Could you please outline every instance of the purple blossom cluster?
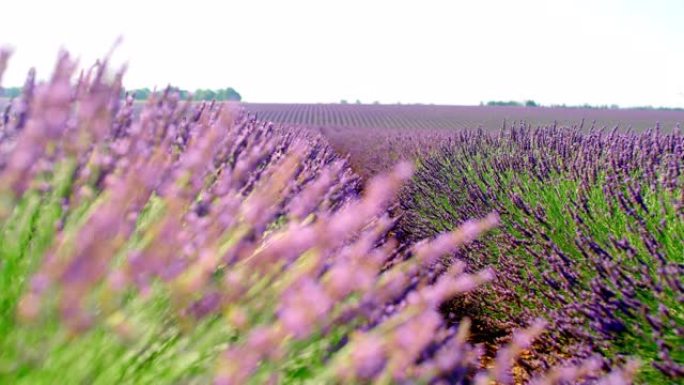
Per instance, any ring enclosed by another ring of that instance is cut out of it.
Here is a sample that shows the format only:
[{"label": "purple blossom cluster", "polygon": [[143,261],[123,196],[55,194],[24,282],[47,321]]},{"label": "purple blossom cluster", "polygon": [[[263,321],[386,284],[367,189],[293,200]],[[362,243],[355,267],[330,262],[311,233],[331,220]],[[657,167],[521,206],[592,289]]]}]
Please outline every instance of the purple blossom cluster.
[{"label": "purple blossom cluster", "polygon": [[446,141],[463,131],[480,128],[487,132],[497,133],[503,124],[525,122],[541,126],[557,124],[562,126],[577,127],[583,126],[585,122],[591,122],[591,127],[629,127],[639,132],[646,130],[659,120],[663,127],[668,129],[684,123],[684,111],[670,110],[527,107],[477,106],[346,104],[284,104],[244,103],[245,108],[261,119],[319,131],[339,154],[350,154],[350,162],[354,171],[366,179],[379,173],[386,172],[398,161],[419,158],[437,149]]},{"label": "purple blossom cluster", "polygon": [[[174,382],[211,381],[216,384],[276,383],[286,380],[289,366],[306,355],[307,347],[323,345],[323,367],[312,367],[309,380],[318,383],[424,383],[437,384],[514,382],[509,370],[516,357],[544,331],[545,322],[533,320],[515,333],[509,345],[500,351],[492,368],[480,370],[482,348],[469,343],[469,320],[447,323],[439,308],[444,302],[490,282],[495,274],[489,269],[474,270],[462,263],[444,264],[443,258],[499,224],[498,216],[488,212],[465,221],[457,228],[401,248],[390,232],[396,221],[387,211],[399,189],[412,175],[412,165],[400,162],[388,173],[372,179],[360,193],[359,180],[344,158],[338,157],[318,134],[262,122],[233,105],[184,101],[169,90],[152,96],[137,114],[131,97],[120,98],[123,73],[110,74],[105,60],[74,78],[77,66],[68,54],[62,54],[49,81],[40,84],[30,75],[21,100],[3,113],[0,126],[0,230],[14,230],[28,202],[59,202],[58,209],[37,210],[31,226],[46,226],[29,233],[23,257],[36,256],[26,277],[16,281],[21,288],[12,317],[17,316],[16,333],[47,324],[59,329],[35,346],[12,346],[23,352],[12,365],[34,365],[34,373],[56,362],[53,338],[66,333],[73,344],[98,330],[126,343],[177,333],[175,339],[194,332],[209,319],[216,319],[230,338],[213,341],[214,369],[195,378],[182,377]],[[604,374],[598,358],[589,357],[535,379],[539,384],[556,384],[574,380],[605,384],[628,384],[634,373],[632,366]],[[153,318],[139,316],[140,308],[161,308]],[[133,350],[126,356],[145,355],[158,344],[150,343],[142,351]],[[55,223],[43,223],[40,218],[54,213]],[[0,75],[7,60],[0,54]],[[36,233],[52,234],[39,242]]]},{"label": "purple blossom cluster", "polygon": [[684,138],[678,128],[668,133],[660,131],[659,127],[640,133],[571,129],[554,126],[535,128],[521,123],[492,135],[481,130],[460,132],[437,154],[421,161],[421,168],[400,201],[404,212],[401,228],[406,236],[420,238],[444,231],[472,217],[495,211],[502,215],[502,229],[459,250],[453,257],[474,269],[495,266],[498,279],[469,302],[459,298],[452,306],[463,311],[465,302],[477,304],[470,311],[476,314],[484,329],[501,333],[543,315],[554,327],[537,347],[546,361],[553,362],[552,357],[583,357],[600,351],[609,360],[618,360],[637,355],[670,380],[684,378],[684,320],[682,314],[684,299],[684,268],[682,258],[684,247]]}]

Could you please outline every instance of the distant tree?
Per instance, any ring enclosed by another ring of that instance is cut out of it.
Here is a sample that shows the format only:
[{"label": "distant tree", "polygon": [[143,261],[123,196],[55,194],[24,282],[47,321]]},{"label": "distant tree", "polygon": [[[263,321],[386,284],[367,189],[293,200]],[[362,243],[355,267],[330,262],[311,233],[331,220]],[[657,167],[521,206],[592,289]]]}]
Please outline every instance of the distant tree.
[{"label": "distant tree", "polygon": [[[232,87],[216,90],[208,89],[197,89],[192,95],[193,100],[206,100],[229,101],[241,101],[241,95]],[[137,89],[129,90],[128,92],[134,95],[134,99],[139,100],[147,100],[152,95],[152,91],[148,88]],[[190,91],[174,86],[169,86],[166,90],[177,93],[181,99],[186,99],[190,97],[191,93]]]},{"label": "distant tree", "polygon": [[8,98],[14,98],[19,97],[22,93],[22,88],[20,87],[9,87],[7,88],[0,88],[0,96]]},{"label": "distant tree", "polygon": [[231,87],[216,90],[206,89],[199,89],[195,91],[194,96],[194,100],[206,100],[229,101],[241,101],[242,99],[241,95],[237,91]]},{"label": "distant tree", "polygon": [[143,89],[138,89],[132,90],[132,92],[134,99],[139,100],[147,100],[151,96],[152,92],[149,88],[141,88]]},{"label": "distant tree", "polygon": [[241,101],[242,99],[241,95],[234,89],[231,87],[229,87],[222,90],[221,89],[223,99],[221,100],[234,101]]},{"label": "distant tree", "polygon": [[342,104],[348,104],[348,101],[345,99],[343,99],[339,102]]},{"label": "distant tree", "polygon": [[212,100],[216,99],[216,94],[213,90],[207,89],[197,89],[194,94],[194,99],[197,100]]},{"label": "distant tree", "polygon": [[490,101],[486,104],[489,106],[522,106],[523,104],[519,102],[515,101]]},{"label": "distant tree", "polygon": [[362,104],[362,102],[358,99],[356,99],[355,104]]},{"label": "distant tree", "polygon": [[525,103],[525,106],[528,107],[538,107],[538,105],[535,101],[531,100],[527,100]]},{"label": "distant tree", "polygon": [[177,93],[180,98],[183,99],[187,99],[191,96],[190,95],[189,91],[181,89],[181,88],[173,86],[169,86],[168,89],[169,92]]}]

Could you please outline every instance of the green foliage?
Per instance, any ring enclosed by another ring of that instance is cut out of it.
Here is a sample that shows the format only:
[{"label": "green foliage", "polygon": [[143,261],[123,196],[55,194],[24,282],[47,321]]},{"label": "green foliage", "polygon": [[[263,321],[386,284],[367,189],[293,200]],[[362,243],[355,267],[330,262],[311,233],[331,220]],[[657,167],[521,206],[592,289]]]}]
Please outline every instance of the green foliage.
[{"label": "green foliage", "polygon": [[193,96],[195,100],[206,100],[229,101],[241,101],[241,95],[236,91],[230,87],[228,88],[215,90],[207,89],[200,89],[196,90]]},{"label": "green foliage", "polygon": [[147,100],[152,95],[152,91],[148,88],[141,88],[143,89],[138,89],[132,90],[130,91],[135,99],[138,100]]},{"label": "green foliage", "polygon": [[1,88],[0,86],[0,97],[15,98],[20,96],[22,92],[22,88],[20,87],[15,87]]},{"label": "green foliage", "polygon": [[[210,101],[214,100],[219,101],[241,101],[242,97],[234,88],[230,87],[222,89],[218,89],[214,90],[210,89],[197,89],[194,93],[177,87],[170,86],[168,90],[172,92],[177,92],[182,100],[192,96],[193,100],[202,101]],[[128,90],[128,92],[132,93],[136,100],[147,100],[152,95],[153,91],[148,88],[143,88],[137,89]]]},{"label": "green foliage", "polygon": [[485,105],[490,106],[509,106],[518,107],[523,106],[523,104],[519,102],[515,101],[490,101]]},{"label": "green foliage", "polygon": [[[148,296],[130,295],[100,323],[84,334],[76,336],[69,333],[62,327],[58,306],[54,303],[47,303],[38,324],[17,321],[18,302],[43,256],[54,240],[56,232],[55,224],[63,221],[66,232],[75,232],[83,226],[85,217],[93,214],[97,208],[97,199],[83,202],[81,207],[66,212],[62,211],[62,200],[70,191],[75,162],[68,160],[60,164],[54,173],[45,176],[45,182],[54,186],[49,195],[43,195],[36,191],[26,192],[0,230],[0,361],[0,384],[146,384],[211,383],[217,358],[228,344],[239,342],[245,336],[230,328],[222,314],[212,315],[187,329],[176,317],[167,288],[160,284],[153,285]],[[315,336],[308,340],[293,343],[288,350],[291,357],[283,368],[263,368],[265,374],[270,371],[282,372],[282,383],[300,383],[322,372],[324,353],[338,341],[346,329],[341,328],[325,338]],[[138,219],[136,230],[124,249],[130,251],[144,244],[143,234],[156,223],[157,218],[164,208],[160,201],[152,198]],[[144,334],[122,339],[123,319],[128,325],[144,325]],[[90,294],[95,297],[106,295],[104,291]]]},{"label": "green foliage", "polygon": [[[477,268],[491,264],[502,273],[501,278],[518,277],[525,282],[509,288],[517,292],[516,301],[508,302],[497,300],[495,293],[485,292],[478,300],[487,303],[479,310],[495,324],[505,324],[531,316],[546,316],[550,313],[568,311],[563,303],[551,301],[528,293],[542,293],[554,290],[541,277],[545,275],[562,283],[562,275],[552,268],[550,243],[572,259],[571,265],[580,280],[571,293],[558,289],[569,299],[582,306],[589,298],[595,280],[605,281],[598,272],[595,260],[589,259],[580,248],[578,233],[607,252],[623,274],[628,274],[636,283],[634,300],[641,304],[643,313],[625,314],[615,310],[626,329],[604,342],[605,336],[587,326],[586,330],[596,341],[596,345],[607,358],[636,356],[643,362],[639,383],[669,384],[672,380],[651,365],[657,361],[661,348],[653,336],[656,331],[647,318],[649,314],[658,314],[660,305],[669,310],[668,325],[664,330],[662,340],[671,347],[672,360],[684,363],[684,340],[677,330],[684,325],[684,305],[676,292],[662,280],[662,266],[653,255],[644,234],[654,234],[660,252],[668,263],[684,264],[684,218],[678,212],[680,191],[668,189],[658,184],[641,183],[637,188],[642,193],[644,206],[635,205],[632,212],[622,209],[617,197],[606,188],[608,170],[600,170],[592,183],[567,171],[553,171],[545,178],[521,168],[504,171],[493,159],[511,159],[520,148],[490,147],[480,152],[466,150],[422,162],[422,168],[437,176],[432,179],[419,177],[427,173],[420,170],[414,183],[412,205],[408,216],[415,215],[435,233],[451,229],[474,213],[497,209],[501,214],[502,228],[484,237],[478,248],[471,248],[459,255]],[[619,288],[613,282],[608,285],[616,294],[615,301],[624,300],[622,291],[629,282],[622,281]],[[633,255],[616,246],[615,240],[624,240],[636,250]],[[543,223],[531,211],[542,213]],[[543,159],[542,154],[534,154],[530,158]],[[639,176],[637,170],[632,177],[637,181]],[[521,231],[530,231],[533,235],[524,235]],[[662,286],[660,290],[652,290],[657,284]],[[586,209],[582,208],[582,201],[586,201]],[[629,195],[625,184],[623,191]],[[455,308],[456,313],[465,309]]]}]

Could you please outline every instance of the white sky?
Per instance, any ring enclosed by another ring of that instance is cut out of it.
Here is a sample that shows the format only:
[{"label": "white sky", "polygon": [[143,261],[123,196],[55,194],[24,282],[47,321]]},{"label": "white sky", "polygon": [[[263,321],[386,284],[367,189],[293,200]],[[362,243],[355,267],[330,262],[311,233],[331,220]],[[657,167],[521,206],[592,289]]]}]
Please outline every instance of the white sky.
[{"label": "white sky", "polygon": [[316,1],[252,0],[247,1],[65,0],[0,0],[0,45],[9,45],[16,50],[4,81],[5,85],[20,85],[29,67],[36,66],[41,77],[47,77],[61,46],[82,58],[84,66],[107,52],[117,36],[124,36],[123,45],[115,52],[115,63],[128,62],[127,87],[162,86],[171,83],[187,89],[235,87],[247,102],[336,102],[340,100],[392,103],[476,104],[481,101],[532,99],[544,103],[684,106],[684,0],[518,0],[440,1],[320,0]]}]

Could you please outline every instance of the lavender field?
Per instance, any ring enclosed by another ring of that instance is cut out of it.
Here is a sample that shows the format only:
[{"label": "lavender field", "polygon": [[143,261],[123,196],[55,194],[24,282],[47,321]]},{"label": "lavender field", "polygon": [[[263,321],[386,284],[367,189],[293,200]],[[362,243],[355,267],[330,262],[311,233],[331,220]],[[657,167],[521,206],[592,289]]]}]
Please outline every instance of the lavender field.
[{"label": "lavender field", "polygon": [[291,125],[301,125],[313,127],[352,127],[368,129],[397,129],[454,130],[482,128],[487,131],[499,131],[504,120],[512,123],[524,121],[534,126],[558,124],[564,126],[579,126],[584,119],[584,128],[589,129],[593,126],[597,129],[620,127],[624,130],[629,129],[640,132],[652,127],[657,122],[665,129],[670,130],[678,124],[684,124],[684,110],[665,110],[638,108],[626,109],[606,108],[559,107],[489,106],[400,105],[360,104],[276,104],[244,103],[245,109],[256,114],[259,119]]},{"label": "lavender field", "polygon": [[[103,60],[79,77],[74,59],[63,53],[46,82],[29,77],[20,96],[0,112],[0,382],[4,384],[577,384],[671,384],[684,382],[684,138],[678,126],[684,119],[684,112],[655,110],[611,110],[548,108],[345,105],[287,105],[192,102],[167,89],[138,105],[123,87],[125,75]],[[10,54],[0,50],[0,80]]]},{"label": "lavender field", "polygon": [[512,126],[526,125],[532,128],[547,126],[571,127],[583,132],[594,131],[610,131],[617,128],[621,132],[643,132],[658,125],[662,131],[669,132],[684,124],[684,110],[630,109],[541,107],[397,105],[317,104],[267,104],[243,103],[244,109],[257,118],[316,131],[321,133],[338,153],[350,155],[350,161],[354,171],[366,178],[388,170],[398,161],[424,155],[464,130],[482,130],[495,133]]}]

